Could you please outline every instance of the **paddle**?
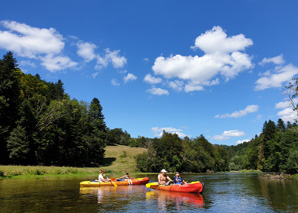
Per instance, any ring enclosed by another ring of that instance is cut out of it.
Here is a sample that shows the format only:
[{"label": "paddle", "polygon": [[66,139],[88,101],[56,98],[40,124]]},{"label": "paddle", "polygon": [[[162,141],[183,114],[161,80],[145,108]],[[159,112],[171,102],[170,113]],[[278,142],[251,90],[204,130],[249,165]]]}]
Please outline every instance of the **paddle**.
[{"label": "paddle", "polygon": [[117,183],[116,185],[112,180],[107,177],[107,179],[115,186],[113,187],[117,187]]},{"label": "paddle", "polygon": [[117,188],[117,183],[116,185],[111,179],[111,181],[115,188],[116,186]]}]

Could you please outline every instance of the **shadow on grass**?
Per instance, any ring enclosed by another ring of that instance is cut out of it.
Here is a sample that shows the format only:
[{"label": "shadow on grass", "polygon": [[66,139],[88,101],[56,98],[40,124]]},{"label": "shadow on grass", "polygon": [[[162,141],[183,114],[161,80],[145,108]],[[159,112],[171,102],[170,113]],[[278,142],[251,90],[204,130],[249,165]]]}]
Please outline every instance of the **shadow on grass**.
[{"label": "shadow on grass", "polygon": [[109,158],[104,158],[102,166],[110,166],[116,159],[117,158],[111,157],[107,157]]}]

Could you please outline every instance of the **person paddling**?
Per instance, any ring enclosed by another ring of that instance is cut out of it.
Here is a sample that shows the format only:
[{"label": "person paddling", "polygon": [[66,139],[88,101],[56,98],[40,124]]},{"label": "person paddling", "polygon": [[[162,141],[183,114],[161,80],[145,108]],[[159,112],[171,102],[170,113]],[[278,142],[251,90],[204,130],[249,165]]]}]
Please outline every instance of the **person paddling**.
[{"label": "person paddling", "polygon": [[130,176],[128,172],[125,174],[125,175],[117,179],[117,181],[129,180],[134,179],[136,179],[131,177]]},{"label": "person paddling", "polygon": [[108,178],[105,179],[104,177],[105,175],[104,176],[105,171],[103,170],[101,170],[99,175],[98,178],[98,182],[111,182],[113,181]]},{"label": "person paddling", "polygon": [[[170,177],[168,177],[166,173],[168,172],[164,169],[162,169],[161,172],[162,173],[158,175],[158,184],[161,185],[169,185],[170,182],[174,182],[173,181]],[[168,179],[168,183],[167,181]]]},{"label": "person paddling", "polygon": [[179,172],[176,172],[174,178],[174,183],[177,184],[186,184],[186,183],[180,176]]}]

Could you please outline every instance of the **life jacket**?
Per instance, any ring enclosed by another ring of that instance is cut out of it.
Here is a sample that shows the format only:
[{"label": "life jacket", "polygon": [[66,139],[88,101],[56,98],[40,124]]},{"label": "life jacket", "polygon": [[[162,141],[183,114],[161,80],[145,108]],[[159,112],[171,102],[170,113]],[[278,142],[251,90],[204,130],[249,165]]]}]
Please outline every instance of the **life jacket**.
[{"label": "life jacket", "polygon": [[174,178],[174,182],[177,184],[182,184],[183,182],[183,180],[180,176],[178,177],[175,176]]}]

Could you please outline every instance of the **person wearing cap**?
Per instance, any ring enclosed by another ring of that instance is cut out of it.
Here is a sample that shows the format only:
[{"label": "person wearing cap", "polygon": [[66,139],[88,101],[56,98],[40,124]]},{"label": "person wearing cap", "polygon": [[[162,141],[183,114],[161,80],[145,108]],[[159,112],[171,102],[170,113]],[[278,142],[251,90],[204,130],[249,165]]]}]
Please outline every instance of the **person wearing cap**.
[{"label": "person wearing cap", "polygon": [[174,178],[174,180],[173,180],[175,184],[185,184],[186,183],[180,176],[179,172],[176,172]]},{"label": "person wearing cap", "polygon": [[[159,185],[169,185],[170,182],[174,182],[173,181],[170,177],[168,177],[166,173],[168,172],[164,169],[162,169],[161,172],[162,173],[158,175],[158,181]],[[168,183],[167,181],[168,179]]]}]

